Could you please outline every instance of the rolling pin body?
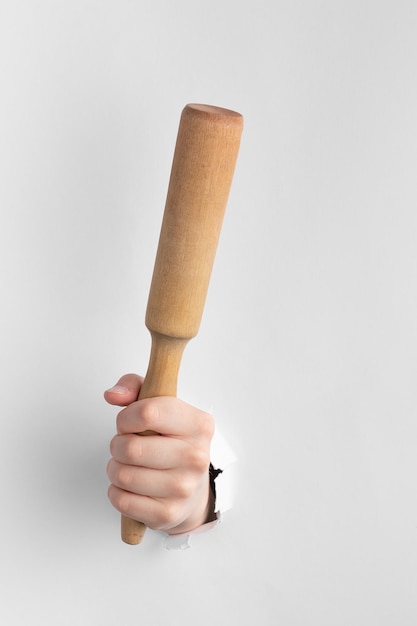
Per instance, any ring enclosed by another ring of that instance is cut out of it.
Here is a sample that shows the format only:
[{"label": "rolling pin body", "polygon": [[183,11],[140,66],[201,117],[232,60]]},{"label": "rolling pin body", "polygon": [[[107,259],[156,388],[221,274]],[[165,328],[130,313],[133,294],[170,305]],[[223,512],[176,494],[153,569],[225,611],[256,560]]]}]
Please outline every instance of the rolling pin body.
[{"label": "rolling pin body", "polygon": [[[146,398],[158,396],[176,396],[178,374],[183,351],[188,341],[196,335],[199,329],[224,214],[235,168],[243,125],[243,117],[237,112],[208,105],[190,104],[185,107],[181,116],[160,236],[146,313],[146,325],[150,332],[152,340],[151,353],[147,373],[138,398]],[[122,540],[130,544],[139,544],[146,529],[142,523],[122,516]]]}]

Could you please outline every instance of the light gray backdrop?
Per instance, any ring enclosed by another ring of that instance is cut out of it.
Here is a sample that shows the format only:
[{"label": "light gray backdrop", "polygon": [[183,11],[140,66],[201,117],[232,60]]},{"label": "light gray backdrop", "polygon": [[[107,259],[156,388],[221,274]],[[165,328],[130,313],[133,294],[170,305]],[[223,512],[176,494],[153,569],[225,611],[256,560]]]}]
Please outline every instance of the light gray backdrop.
[{"label": "light gray backdrop", "polygon": [[[1,622],[10,626],[26,624],[98,626],[147,625],[415,626],[417,618],[416,386],[417,168],[417,6],[414,1],[148,0],[0,0],[0,33],[1,475]],[[148,532],[141,548],[126,547],[119,539],[119,514],[108,504],[105,469],[116,410],[105,405],[101,393],[125,372],[146,370],[150,343],[143,319],[180,113],[186,102],[204,102],[239,110],[247,122],[200,335],[188,347],[181,372],[180,395],[187,401],[212,410],[239,457],[240,482],[235,506],[214,533],[195,539],[192,550],[171,553],[161,546],[161,534]]]}]

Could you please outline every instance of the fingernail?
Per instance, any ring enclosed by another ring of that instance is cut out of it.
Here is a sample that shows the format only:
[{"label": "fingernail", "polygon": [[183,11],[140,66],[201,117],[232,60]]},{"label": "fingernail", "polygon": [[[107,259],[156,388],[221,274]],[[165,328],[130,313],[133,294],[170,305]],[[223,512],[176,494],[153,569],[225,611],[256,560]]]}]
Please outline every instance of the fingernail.
[{"label": "fingernail", "polygon": [[129,392],[128,388],[122,385],[116,384],[116,385],[109,389],[108,388],[108,392],[119,394],[123,395],[128,393]]}]

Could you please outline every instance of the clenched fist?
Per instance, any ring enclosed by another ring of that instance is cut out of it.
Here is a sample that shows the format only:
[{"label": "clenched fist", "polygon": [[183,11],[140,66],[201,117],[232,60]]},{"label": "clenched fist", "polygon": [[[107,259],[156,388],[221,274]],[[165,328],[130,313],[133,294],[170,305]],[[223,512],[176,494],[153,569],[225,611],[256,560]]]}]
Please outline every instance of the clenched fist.
[{"label": "clenched fist", "polygon": [[[127,374],[121,378],[115,386],[104,393],[106,401],[113,405],[126,407],[117,416],[117,434],[112,440],[110,446],[111,458],[107,467],[107,473],[111,483],[108,493],[109,498],[114,507],[126,516],[142,522],[149,528],[173,534],[188,532],[214,519],[214,500],[209,481],[210,446],[214,431],[214,421],[212,416],[173,397],[161,397],[137,400],[143,379],[135,374]],[[151,431],[157,434],[140,436],[136,433]]]}]

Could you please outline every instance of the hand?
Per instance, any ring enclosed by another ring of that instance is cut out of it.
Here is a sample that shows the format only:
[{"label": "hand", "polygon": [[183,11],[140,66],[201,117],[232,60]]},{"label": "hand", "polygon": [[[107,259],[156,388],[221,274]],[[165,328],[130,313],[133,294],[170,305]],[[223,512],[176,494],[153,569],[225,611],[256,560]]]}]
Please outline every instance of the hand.
[{"label": "hand", "polygon": [[[112,457],[107,466],[107,473],[111,483],[108,493],[112,505],[124,515],[142,522],[149,528],[175,534],[186,532],[198,527],[208,521],[214,505],[209,483],[210,443],[214,432],[214,420],[210,415],[174,397],[162,397],[137,400],[143,378],[133,374],[127,374],[120,379],[115,387],[105,392],[104,397],[109,404],[126,407],[117,416],[117,435],[111,440],[110,449]],[[158,434],[140,437],[135,433],[152,431]]]}]

